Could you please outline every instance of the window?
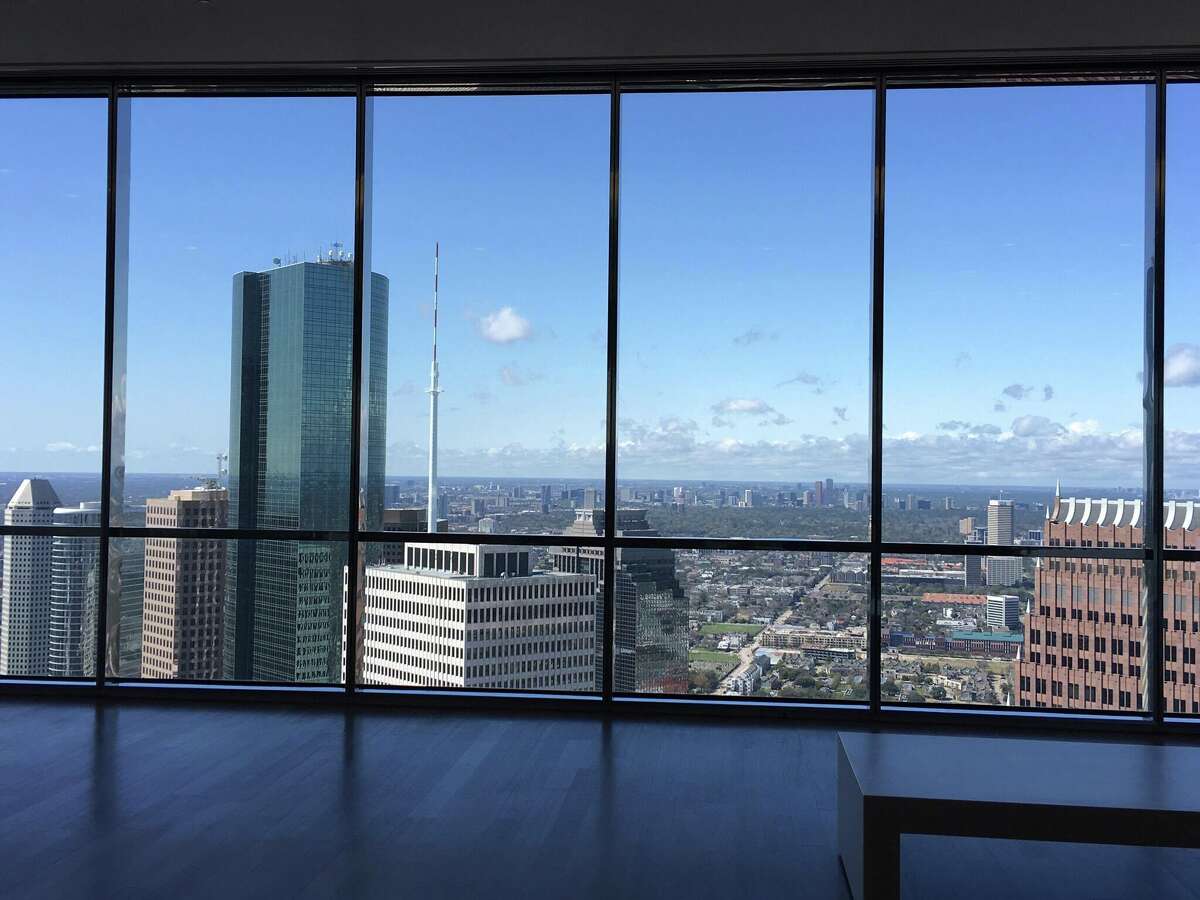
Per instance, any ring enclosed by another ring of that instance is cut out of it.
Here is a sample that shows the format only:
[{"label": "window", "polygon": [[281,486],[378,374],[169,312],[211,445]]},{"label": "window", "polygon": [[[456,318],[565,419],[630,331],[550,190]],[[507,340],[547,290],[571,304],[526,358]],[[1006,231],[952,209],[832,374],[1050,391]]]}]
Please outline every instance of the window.
[{"label": "window", "polygon": [[0,314],[7,337],[0,358],[0,380],[5,386],[3,409],[5,424],[0,450],[0,510],[27,477],[53,472],[54,489],[65,505],[98,499],[103,396],[107,110],[105,99],[35,98],[0,99],[0,132],[5,135],[0,155],[0,258],[6,274],[0,296]]},{"label": "window", "polygon": [[[1169,87],[1164,471],[1146,454],[1145,357],[1146,286],[1155,287],[1152,103],[1144,75],[1089,76],[1094,83],[917,86],[892,78],[884,99],[868,83],[689,83],[383,86],[349,79],[334,87],[117,85],[117,97],[0,99],[0,224],[11,272],[0,305],[16,340],[0,356],[10,427],[0,439],[1,618],[16,633],[25,584],[46,602],[9,671],[95,678],[96,632],[105,633],[110,678],[336,684],[349,675],[354,687],[534,691],[895,705],[945,704],[1138,714],[1148,704],[1140,682],[1161,683],[1145,661],[1162,651],[1162,707],[1173,714],[1196,709],[1194,570],[1200,563],[1191,395],[1197,210],[1195,153],[1200,85]],[[1163,555],[1140,551],[1143,482],[1160,482],[1168,503]],[[437,498],[429,492],[432,411],[437,410]],[[873,641],[866,599],[881,587],[881,629]],[[434,259],[437,263],[438,367],[432,386]],[[1162,596],[1142,568],[1163,565]],[[886,99],[886,135],[873,119],[877,100]],[[1165,630],[1147,640],[1144,608]],[[884,479],[870,484],[873,447]]]},{"label": "window", "polygon": [[622,98],[618,463],[620,503],[646,509],[651,526],[664,535],[868,539],[868,413],[871,229],[872,97],[868,90],[743,92],[631,93]]},{"label": "window", "polygon": [[[1040,544],[1057,480],[1066,499],[1090,495],[1083,485],[1105,485],[1104,498],[1114,503],[1142,496],[1141,389],[1135,377],[1143,359],[1146,88],[1138,85],[894,89],[888,92],[884,391],[884,535],[887,540]],[[1023,576],[1014,559],[992,557],[988,583],[1017,584]],[[1082,367],[1062,349],[1064,339],[1109,361],[1109,365]],[[1066,503],[1052,512],[1051,522],[1082,513]],[[1115,537],[1132,540],[1127,527]]]},{"label": "window", "polygon": [[[228,526],[242,528],[325,530],[347,528],[351,418],[352,265],[344,259],[354,235],[354,100],[349,97],[236,97],[192,98],[141,96],[120,102],[129,104],[127,368],[125,402],[116,404],[116,415],[127,409],[114,451],[114,493],[125,492],[114,512],[113,525],[142,526],[142,509],[155,500],[215,478],[228,487]],[[218,524],[196,520],[192,528]]]},{"label": "window", "polygon": [[363,326],[373,360],[364,471],[369,530],[389,530],[406,515],[427,518],[435,252],[438,257],[438,473],[436,518],[451,530],[560,534],[572,528],[603,532],[605,453],[610,99],[605,93],[510,96],[380,96],[373,99],[371,265],[379,275]]}]

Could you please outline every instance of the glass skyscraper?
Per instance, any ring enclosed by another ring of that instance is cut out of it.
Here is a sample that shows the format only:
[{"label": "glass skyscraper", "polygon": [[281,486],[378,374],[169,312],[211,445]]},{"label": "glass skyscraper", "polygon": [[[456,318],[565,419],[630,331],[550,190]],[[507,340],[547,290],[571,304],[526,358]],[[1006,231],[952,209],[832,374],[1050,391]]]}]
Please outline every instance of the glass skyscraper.
[{"label": "glass skyscraper", "polygon": [[[48,662],[48,674],[54,677],[80,677],[94,674],[94,647],[86,647],[95,640],[94,630],[85,628],[85,620],[94,628],[96,607],[98,600],[98,563],[99,541],[92,536],[80,537],[63,533],[54,535],[51,552],[51,575]],[[89,502],[73,508],[55,508],[53,516],[53,524],[69,527],[99,525],[101,513],[99,502]]]},{"label": "glass skyscraper", "polygon": [[[623,692],[686,694],[688,690],[688,600],[676,573],[675,551],[668,548],[619,548],[615,557],[613,663],[614,691]],[[595,625],[596,647],[603,647],[604,621],[603,593],[604,549],[592,547],[557,547],[551,552],[554,570],[595,575],[597,582]],[[615,512],[618,536],[657,537],[659,533],[648,524],[644,509],[619,509]],[[603,509],[588,507],[576,510],[576,518],[565,534],[589,537],[603,535]],[[597,653],[595,689],[602,690],[602,660]]]},{"label": "glass skyscraper", "polygon": [[[232,527],[317,531],[344,530],[356,524],[348,520],[352,411],[353,262],[340,255],[319,261],[290,264],[259,273],[243,272],[234,276],[229,464],[229,520]],[[225,614],[225,675],[240,680],[331,682],[340,668],[340,611],[333,607],[341,599],[345,552],[343,543],[243,539],[231,548]],[[382,516],[386,416],[388,279],[372,273],[364,328],[385,338],[364,340],[364,400],[367,410],[363,443],[362,500],[368,527],[379,527]]]}]

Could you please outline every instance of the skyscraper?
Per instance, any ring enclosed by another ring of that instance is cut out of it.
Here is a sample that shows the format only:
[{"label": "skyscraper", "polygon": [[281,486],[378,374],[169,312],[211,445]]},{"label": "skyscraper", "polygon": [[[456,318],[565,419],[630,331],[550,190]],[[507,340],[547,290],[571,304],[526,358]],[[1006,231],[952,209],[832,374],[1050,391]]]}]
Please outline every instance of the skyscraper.
[{"label": "skyscraper", "polygon": [[[988,504],[987,513],[987,543],[991,545],[1012,546],[1014,542],[1013,517],[1013,500],[991,499]],[[990,556],[987,560],[986,567],[987,585],[992,586],[1009,586],[1017,583],[1021,578],[1023,567],[1021,559],[1017,557]]]},{"label": "skyscraper", "polygon": [[[141,671],[144,678],[207,680],[221,679],[223,672],[223,608],[227,571],[225,539],[170,538],[146,538],[145,543],[145,568]],[[165,528],[201,528],[226,527],[228,518],[228,491],[213,484],[189,490],[173,490],[167,498],[147,500],[147,526]]]},{"label": "skyscraper", "polygon": [[402,564],[366,567],[361,683],[380,685],[410,685],[527,690],[591,690],[596,650],[594,635],[595,578],[589,575],[530,571],[530,549],[515,546],[407,543]]},{"label": "skyscraper", "polygon": [[[330,254],[330,258],[284,266],[258,273],[244,272],[234,276],[229,483],[229,522],[233,527],[317,530],[339,530],[356,525],[348,520],[352,400],[353,265],[349,258]],[[236,679],[327,682],[336,674],[339,648],[337,633],[345,551],[340,543],[243,539],[230,549],[225,609],[225,675]],[[366,307],[363,386],[366,408],[361,489],[364,525],[377,530],[382,522],[386,415],[388,279],[372,273]]]},{"label": "skyscraper", "polygon": [[[86,644],[95,642],[95,611],[98,607],[98,582],[99,540],[92,536],[80,537],[64,533],[54,535],[51,552],[51,577],[48,658],[48,674],[55,677],[74,678],[94,675],[94,646],[89,648]],[[101,516],[99,502],[89,502],[73,508],[56,508],[53,514],[53,523],[67,528],[99,525]]]},{"label": "skyscraper", "polygon": [[[688,693],[688,600],[676,576],[675,551],[663,548],[619,548],[614,561],[614,691],[648,693]],[[595,575],[597,594],[595,629],[597,646],[602,646],[604,625],[603,594],[603,548],[559,547],[552,551],[555,570]],[[617,535],[636,536],[657,536],[658,532],[649,526],[644,509],[617,509]],[[603,510],[577,509],[575,522],[564,533],[585,536],[603,535]],[[596,690],[602,687],[601,657],[597,657]]]},{"label": "skyscraper", "polygon": [[[48,674],[48,653],[53,539],[48,535],[5,535],[0,596],[0,675],[19,676],[43,676]],[[60,501],[49,481],[36,478],[23,481],[6,506],[4,520],[6,525],[48,526],[53,524],[54,510],[60,506]]]}]

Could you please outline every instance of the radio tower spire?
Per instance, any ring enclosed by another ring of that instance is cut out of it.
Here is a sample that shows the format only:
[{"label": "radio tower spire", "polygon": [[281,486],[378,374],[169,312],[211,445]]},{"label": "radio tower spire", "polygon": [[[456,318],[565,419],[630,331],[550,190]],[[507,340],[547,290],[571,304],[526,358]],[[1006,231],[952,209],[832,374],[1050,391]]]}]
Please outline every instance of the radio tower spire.
[{"label": "radio tower spire", "polygon": [[429,458],[427,500],[427,531],[434,533],[437,529],[439,500],[437,463],[438,449],[438,397],[440,393],[437,353],[437,340],[440,242],[435,242],[433,309],[433,340],[429,390],[430,402]]}]

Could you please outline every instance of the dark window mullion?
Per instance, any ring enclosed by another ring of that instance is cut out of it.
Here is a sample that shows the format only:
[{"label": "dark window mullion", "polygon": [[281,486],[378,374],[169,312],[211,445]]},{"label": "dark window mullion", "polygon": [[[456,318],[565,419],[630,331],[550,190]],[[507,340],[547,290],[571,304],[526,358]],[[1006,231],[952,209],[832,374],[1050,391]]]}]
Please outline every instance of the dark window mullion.
[{"label": "dark window mullion", "polygon": [[873,714],[878,714],[881,708],[882,522],[882,499],[884,300],[884,227],[886,124],[886,79],[881,76],[875,82],[874,126],[873,130],[871,304],[870,364],[871,368],[870,417],[870,548],[868,616],[868,674],[870,707]]}]

